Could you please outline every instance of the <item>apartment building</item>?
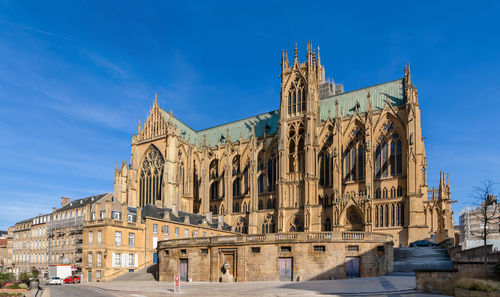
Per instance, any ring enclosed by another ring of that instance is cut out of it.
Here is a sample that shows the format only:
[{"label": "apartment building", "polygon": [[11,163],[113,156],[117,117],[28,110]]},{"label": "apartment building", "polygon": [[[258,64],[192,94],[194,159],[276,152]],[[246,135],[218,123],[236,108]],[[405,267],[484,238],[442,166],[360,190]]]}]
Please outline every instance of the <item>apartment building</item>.
[{"label": "apartment building", "polygon": [[94,204],[101,199],[114,196],[110,193],[107,193],[74,200],[72,202],[69,198],[63,197],[61,203],[61,208],[54,210],[50,220],[47,225],[47,235],[49,239],[48,246],[48,252],[50,256],[49,265],[68,264],[72,265],[75,274],[81,274],[82,268],[83,240],[83,227],[85,211],[85,206]]},{"label": "apartment building", "polygon": [[91,206],[87,205],[83,233],[84,240],[83,271],[82,281],[88,282],[97,281],[107,281],[129,272],[136,272],[157,263],[157,247],[158,241],[171,239],[205,237],[238,234],[231,231],[231,227],[223,222],[222,215],[214,221],[210,215],[205,216],[148,205],[142,208],[129,207],[113,197],[106,197]]}]

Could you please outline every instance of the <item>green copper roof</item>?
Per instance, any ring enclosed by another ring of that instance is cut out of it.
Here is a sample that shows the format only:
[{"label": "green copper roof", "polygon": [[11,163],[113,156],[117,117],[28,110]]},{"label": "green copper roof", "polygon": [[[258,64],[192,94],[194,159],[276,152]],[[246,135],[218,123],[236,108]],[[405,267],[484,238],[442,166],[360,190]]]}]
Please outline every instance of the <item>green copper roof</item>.
[{"label": "green copper roof", "polygon": [[[232,142],[238,141],[241,135],[243,140],[249,139],[251,135],[251,128],[253,124],[255,128],[255,133],[257,137],[263,136],[267,126],[266,135],[274,135],[277,131],[277,127],[280,116],[279,110],[273,111],[198,131],[194,130],[173,116],[173,124],[177,126],[179,135],[199,147],[203,144],[203,139],[206,135],[207,146],[214,146],[218,144],[219,140],[226,140],[227,134],[229,128],[229,136]],[[320,101],[320,117],[323,122],[328,118],[329,111],[332,118],[335,116],[335,102],[338,101],[339,105],[339,115],[342,110],[343,116],[348,116],[354,114],[356,104],[360,113],[366,112],[367,108],[366,103],[367,94],[370,93],[372,108],[376,110],[381,110],[385,106],[385,102],[388,98],[393,106],[398,106],[404,104],[403,79],[396,80],[325,98]],[[170,114],[161,108],[161,111],[166,121],[170,119]]]},{"label": "green copper roof", "polygon": [[322,99],[320,105],[320,117],[323,122],[328,118],[328,111],[333,119],[335,115],[335,102],[338,101],[339,116],[341,112],[343,116],[349,116],[354,113],[356,104],[358,104],[358,112],[362,113],[367,111],[366,100],[368,92],[370,93],[371,104],[373,109],[380,110],[385,106],[385,101],[388,99],[393,106],[398,106],[404,104],[403,79],[400,79],[392,81],[368,87],[348,92]]}]

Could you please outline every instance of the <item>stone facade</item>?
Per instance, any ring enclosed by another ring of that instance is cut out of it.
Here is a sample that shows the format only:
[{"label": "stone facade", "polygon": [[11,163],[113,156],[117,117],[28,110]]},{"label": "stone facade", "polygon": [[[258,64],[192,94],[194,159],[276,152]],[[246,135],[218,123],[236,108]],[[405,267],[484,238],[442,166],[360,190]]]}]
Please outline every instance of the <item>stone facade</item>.
[{"label": "stone facade", "polygon": [[85,219],[83,227],[83,282],[102,281],[108,281],[128,272],[134,272],[154,265],[157,253],[157,243],[162,240],[170,240],[180,238],[205,238],[213,236],[232,235],[237,234],[219,218],[214,222],[212,218],[168,209],[158,208],[152,204],[141,208],[129,207],[112,196],[108,196],[91,205],[87,205],[85,212]]},{"label": "stone facade", "polygon": [[405,67],[403,78],[349,92],[320,97],[320,86],[325,83],[325,68],[321,63],[320,54],[308,42],[305,62],[300,62],[295,48],[293,63],[289,63],[287,53],[283,52],[281,63],[281,96],[278,110],[199,131],[195,131],[158,105],[156,97],[149,115],[143,125],[139,122],[137,134],[132,137],[130,165],[123,162],[115,171],[115,196],[133,208],[151,204],[197,213],[223,214],[225,221],[237,231],[249,234],[281,232],[361,231],[370,232],[382,232],[393,235],[395,245],[407,246],[412,241],[423,239],[444,240],[452,235],[453,231],[449,178],[441,173],[439,187],[428,191],[427,178],[427,164],[417,91],[411,80],[410,67]]},{"label": "stone facade", "polygon": [[10,230],[12,238],[11,241],[11,271],[17,274],[21,272],[30,272],[34,269],[38,270],[41,277],[48,273],[49,257],[48,247],[49,245],[46,224],[50,219],[50,215],[41,215],[36,217],[16,223],[12,230]]},{"label": "stone facade", "polygon": [[[221,281],[225,272],[223,268],[225,263],[229,263],[230,273],[235,281],[242,282],[246,281],[315,280],[351,277],[360,277],[380,276],[392,271],[392,236],[383,234],[355,232],[332,233],[334,232],[308,233],[293,233],[253,235],[240,235],[169,241],[161,241],[158,248],[159,258],[159,281],[172,281],[176,273],[181,273],[181,278],[191,279],[195,281]],[[359,264],[359,271],[349,271],[350,260]],[[184,261],[186,268],[183,273],[181,265]],[[290,266],[287,275],[286,270],[287,260]]]}]

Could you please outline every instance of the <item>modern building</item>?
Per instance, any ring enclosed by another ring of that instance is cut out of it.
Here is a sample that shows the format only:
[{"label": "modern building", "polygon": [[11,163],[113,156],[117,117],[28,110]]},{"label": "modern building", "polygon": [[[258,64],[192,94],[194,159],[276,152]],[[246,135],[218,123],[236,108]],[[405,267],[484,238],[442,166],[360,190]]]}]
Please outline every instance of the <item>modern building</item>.
[{"label": "modern building", "polygon": [[441,172],[439,188],[428,190],[426,153],[421,127],[420,103],[412,81],[409,66],[404,68],[404,77],[348,92],[325,86],[325,68],[321,63],[320,54],[308,42],[305,62],[300,62],[296,47],[291,64],[285,51],[281,54],[281,90],[279,109],[229,123],[197,131],[159,106],[155,95],[154,104],[144,125],[139,122],[137,133],[132,137],[130,165],[123,162],[115,171],[115,196],[131,207],[141,207],[151,204],[164,208],[177,208],[184,212],[223,214],[225,221],[237,231],[249,234],[299,232],[361,231],[392,234],[395,246],[406,246],[413,241],[427,239],[439,242],[453,235],[453,226],[449,181],[445,174]]},{"label": "modern building", "polygon": [[[485,214],[484,213],[485,209],[482,205],[475,208],[471,208],[467,207],[460,212],[459,219],[460,239],[459,244],[463,250],[485,245],[484,244],[484,231],[485,219],[484,221]],[[490,222],[486,225],[487,231],[487,244],[493,245],[493,250],[497,251],[500,250],[500,210],[497,203],[497,196],[490,196],[491,205],[486,206],[486,215]]]},{"label": "modern building", "polygon": [[130,207],[111,196],[102,199],[91,205],[87,205],[83,231],[84,244],[83,249],[83,281],[87,282],[98,281],[107,281],[129,272],[135,272],[152,266],[157,263],[157,245],[159,241],[181,238],[206,238],[216,236],[239,234],[231,231],[231,226],[224,223],[222,217],[213,220],[211,216],[206,217],[173,209],[159,208],[153,205],[148,205],[141,208]]}]

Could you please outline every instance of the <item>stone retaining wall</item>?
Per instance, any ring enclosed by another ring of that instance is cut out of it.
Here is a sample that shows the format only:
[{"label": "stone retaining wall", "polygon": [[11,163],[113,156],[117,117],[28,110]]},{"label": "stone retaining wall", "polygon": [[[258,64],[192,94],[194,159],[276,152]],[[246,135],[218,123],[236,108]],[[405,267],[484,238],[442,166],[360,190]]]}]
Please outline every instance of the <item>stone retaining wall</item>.
[{"label": "stone retaining wall", "polygon": [[416,270],[415,273],[416,280],[416,284],[418,291],[423,293],[430,294],[436,294],[453,296],[455,291],[455,283],[458,279],[457,270]]}]

